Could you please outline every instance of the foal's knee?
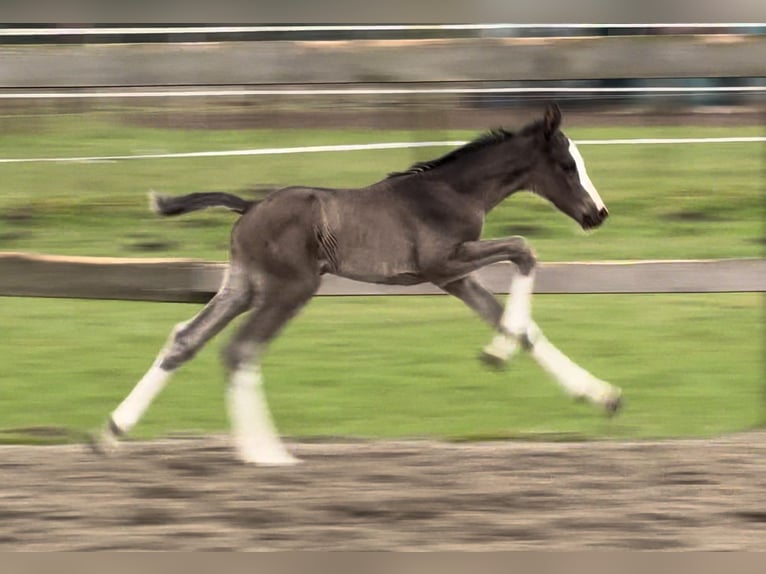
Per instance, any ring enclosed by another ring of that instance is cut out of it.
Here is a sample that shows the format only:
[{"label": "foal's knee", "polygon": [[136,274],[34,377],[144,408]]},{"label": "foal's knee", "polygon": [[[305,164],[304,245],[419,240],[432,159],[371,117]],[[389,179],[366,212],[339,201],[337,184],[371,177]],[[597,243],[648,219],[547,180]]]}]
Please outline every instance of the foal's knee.
[{"label": "foal's knee", "polygon": [[517,266],[521,275],[530,275],[534,270],[537,264],[537,258],[534,251],[527,241],[523,237],[518,237],[521,243],[517,254],[513,259],[513,261]]}]

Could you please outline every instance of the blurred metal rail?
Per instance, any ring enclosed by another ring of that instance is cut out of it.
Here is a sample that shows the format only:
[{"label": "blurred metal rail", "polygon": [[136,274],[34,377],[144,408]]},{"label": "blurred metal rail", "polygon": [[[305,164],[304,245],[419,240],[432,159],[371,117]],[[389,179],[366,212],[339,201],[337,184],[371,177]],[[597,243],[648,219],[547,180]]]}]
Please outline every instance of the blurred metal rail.
[{"label": "blurred metal rail", "polygon": [[644,36],[648,30],[665,32],[669,30],[689,34],[713,30],[728,34],[736,30],[747,30],[765,28],[766,24],[736,22],[719,23],[689,22],[687,23],[568,23],[546,24],[492,23],[464,24],[416,24],[328,25],[251,25],[237,26],[203,25],[182,25],[67,27],[34,26],[24,27],[12,27],[0,29],[0,37],[25,36],[60,36],[79,35],[106,36],[113,35],[124,36],[154,34],[168,35],[177,34],[210,34],[276,32],[325,32],[368,31],[378,32],[397,31],[451,31],[474,30],[482,31],[503,30],[509,31],[528,30],[548,30],[560,35],[562,31],[571,30],[599,31],[613,28],[619,30],[637,30]]},{"label": "blurred metal rail", "polygon": [[415,39],[448,39],[500,37],[540,39],[554,37],[612,37],[616,36],[701,35],[729,36],[734,35],[763,35],[766,31],[766,23],[720,23],[691,22],[687,23],[605,23],[601,24],[575,23],[543,24],[538,23],[430,24],[314,25],[256,25],[234,26],[200,25],[98,26],[76,27],[50,26],[14,26],[0,25],[0,44],[22,44],[83,43],[92,44],[142,42],[147,43],[166,43],[170,42],[196,44],[229,41],[299,40],[328,41]]},{"label": "blurred metal rail", "polygon": [[[18,253],[0,253],[0,296],[45,297],[178,302],[207,302],[217,290],[226,268],[226,263],[176,259],[132,259],[53,256]],[[748,259],[546,263],[537,271],[536,293],[561,294],[594,293],[687,293],[766,292],[766,259]],[[362,283],[327,274],[323,279],[319,295],[371,296],[376,295],[421,295],[444,294],[430,283],[408,287]],[[514,267],[510,264],[496,264],[480,270],[480,278],[493,293],[506,294]]]}]

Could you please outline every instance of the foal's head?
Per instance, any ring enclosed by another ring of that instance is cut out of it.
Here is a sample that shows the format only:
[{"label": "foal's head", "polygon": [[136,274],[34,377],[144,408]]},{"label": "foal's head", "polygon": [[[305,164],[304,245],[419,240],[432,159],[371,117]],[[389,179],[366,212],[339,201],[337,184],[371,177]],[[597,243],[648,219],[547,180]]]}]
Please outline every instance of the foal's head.
[{"label": "foal's head", "polygon": [[525,128],[524,132],[532,137],[537,147],[537,159],[529,176],[528,185],[531,190],[549,200],[561,211],[579,223],[586,230],[600,226],[609,214],[606,207],[587,173],[583,159],[574,143],[560,130],[561,112],[556,104],[548,105],[543,119]]}]

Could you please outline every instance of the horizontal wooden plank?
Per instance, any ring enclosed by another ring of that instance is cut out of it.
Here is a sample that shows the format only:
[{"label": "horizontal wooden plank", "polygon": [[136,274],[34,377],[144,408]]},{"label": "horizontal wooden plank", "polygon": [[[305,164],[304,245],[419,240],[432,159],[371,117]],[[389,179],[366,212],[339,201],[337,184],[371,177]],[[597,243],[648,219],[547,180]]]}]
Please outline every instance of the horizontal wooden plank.
[{"label": "horizontal wooden plank", "polygon": [[[206,302],[217,291],[227,267],[225,263],[172,259],[128,259],[50,256],[20,253],[2,253],[0,257],[0,296],[51,297],[179,302]],[[535,292],[542,294],[605,293],[663,293],[766,292],[766,259],[727,259],[721,260],[594,262],[543,263],[536,276]],[[318,295],[409,295],[442,294],[441,290],[430,284],[399,286],[364,283],[330,275],[325,275]],[[514,268],[511,264],[495,264],[479,271],[480,279],[494,293],[507,294]]]},{"label": "horizontal wooden plank", "polygon": [[227,265],[188,260],[123,259],[51,256],[16,253],[0,254],[0,295],[43,297],[60,297],[157,301],[196,302],[207,301],[217,289]]},{"label": "horizontal wooden plank", "polygon": [[197,85],[217,85],[344,83],[516,81],[630,78],[761,77],[766,59],[766,35],[719,36],[715,35],[641,37],[620,36],[560,38],[493,38],[402,40],[294,41],[82,45],[77,44],[0,46],[0,88],[129,87]]}]

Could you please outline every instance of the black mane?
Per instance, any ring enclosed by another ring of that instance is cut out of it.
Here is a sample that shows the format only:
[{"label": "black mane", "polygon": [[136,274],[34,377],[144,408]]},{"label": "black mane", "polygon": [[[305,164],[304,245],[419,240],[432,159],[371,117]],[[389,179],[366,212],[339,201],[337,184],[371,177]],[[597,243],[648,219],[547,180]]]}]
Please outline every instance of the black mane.
[{"label": "black mane", "polygon": [[421,173],[454,161],[466,153],[478,150],[507,140],[515,136],[514,132],[509,131],[502,128],[497,128],[485,133],[461,147],[457,148],[438,158],[431,160],[415,163],[405,171],[395,172],[388,174],[387,178],[391,178]]}]

